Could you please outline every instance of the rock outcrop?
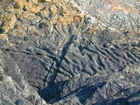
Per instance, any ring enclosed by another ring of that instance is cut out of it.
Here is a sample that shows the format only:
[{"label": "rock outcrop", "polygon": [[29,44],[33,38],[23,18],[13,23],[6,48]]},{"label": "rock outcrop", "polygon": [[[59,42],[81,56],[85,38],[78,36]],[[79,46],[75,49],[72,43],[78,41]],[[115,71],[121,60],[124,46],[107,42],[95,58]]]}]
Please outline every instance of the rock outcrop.
[{"label": "rock outcrop", "polygon": [[74,1],[66,0],[1,0],[0,3],[0,74],[0,105],[45,105],[49,104],[58,105],[106,105],[104,104],[113,105],[136,105],[140,104],[140,1],[136,0],[117,0],[119,1],[111,0],[72,0]]}]

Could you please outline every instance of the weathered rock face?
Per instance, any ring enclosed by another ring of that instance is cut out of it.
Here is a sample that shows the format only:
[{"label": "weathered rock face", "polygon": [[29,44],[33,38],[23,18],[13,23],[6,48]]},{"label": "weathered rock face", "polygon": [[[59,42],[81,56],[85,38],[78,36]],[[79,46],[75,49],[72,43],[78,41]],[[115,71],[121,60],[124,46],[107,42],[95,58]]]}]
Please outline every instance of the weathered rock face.
[{"label": "weathered rock face", "polygon": [[3,105],[26,105],[32,105],[33,103],[37,105],[41,105],[39,104],[41,103],[45,105],[46,104],[44,100],[40,98],[38,94],[25,80],[23,76],[20,71],[20,69],[17,65],[15,61],[10,57],[8,53],[4,51],[0,51],[1,56],[0,57],[0,88],[0,100],[1,98],[0,104]]},{"label": "weathered rock face", "polygon": [[138,31],[140,31],[140,29],[136,27],[139,25],[140,25],[140,19],[139,21],[140,15],[140,1],[138,0],[116,0],[118,1],[112,0],[85,0],[85,2],[82,1],[84,0],[75,0],[75,2],[76,2],[86,10],[90,15],[94,16],[99,19],[100,19],[100,21],[104,22],[105,27],[110,27],[116,28],[122,32],[133,30]]},{"label": "weathered rock face", "polygon": [[[116,1],[114,0],[76,0],[72,1],[66,0],[21,0],[7,1],[5,0],[0,2],[1,6],[0,13],[0,68],[0,104],[5,105],[9,104],[12,105],[44,105],[48,104],[61,105],[93,105],[91,104],[100,105],[108,104],[111,105],[136,105],[140,104],[140,29],[139,1],[123,0]],[[11,3],[6,4],[7,2]]]}]

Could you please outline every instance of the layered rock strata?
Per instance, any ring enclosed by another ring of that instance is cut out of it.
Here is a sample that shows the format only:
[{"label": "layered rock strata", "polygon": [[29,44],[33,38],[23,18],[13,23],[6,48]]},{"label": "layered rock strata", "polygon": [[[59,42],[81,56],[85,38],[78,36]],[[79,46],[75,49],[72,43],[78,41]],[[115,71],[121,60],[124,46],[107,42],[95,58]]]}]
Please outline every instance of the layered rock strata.
[{"label": "layered rock strata", "polygon": [[76,105],[74,104],[83,105],[102,105],[106,104],[113,105],[138,105],[140,102],[140,30],[140,7],[139,9],[140,2],[137,0],[132,1],[121,0],[116,2],[113,0],[75,0],[73,1],[65,0],[10,0],[4,0],[0,2],[0,52],[1,53],[0,60],[0,104],[5,105],[44,105],[48,104],[61,105]]}]

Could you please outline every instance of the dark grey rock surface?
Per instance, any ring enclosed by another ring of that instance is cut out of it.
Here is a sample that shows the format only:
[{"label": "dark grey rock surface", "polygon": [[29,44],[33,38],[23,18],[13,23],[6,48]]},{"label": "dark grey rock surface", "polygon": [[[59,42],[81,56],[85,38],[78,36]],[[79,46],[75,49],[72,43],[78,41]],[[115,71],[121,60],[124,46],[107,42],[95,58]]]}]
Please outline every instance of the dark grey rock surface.
[{"label": "dark grey rock surface", "polygon": [[[139,105],[140,103],[140,33],[140,29],[137,27],[140,23],[140,14],[127,14],[123,11],[108,12],[104,12],[109,1],[109,0],[104,1],[97,3],[101,0],[74,0],[80,5],[89,13],[88,15],[97,19],[97,23],[95,24],[90,21],[87,22],[88,17],[82,22],[81,22],[65,26],[61,25],[60,24],[61,30],[56,26],[53,26],[53,31],[50,32],[52,26],[44,26],[41,22],[49,18],[44,18],[37,16],[31,22],[27,22],[27,29],[23,29],[19,25],[18,29],[22,29],[26,33],[21,37],[13,36],[11,31],[8,34],[9,42],[0,39],[0,48],[1,46],[0,55],[0,105],[44,105],[48,104],[61,105]],[[94,33],[90,32],[91,25],[95,25],[101,28]],[[139,2],[134,2],[131,0],[127,0],[134,3],[134,9],[140,10],[139,6]],[[19,24],[22,24],[24,22],[19,20]],[[124,4],[131,4],[124,0],[123,1],[127,2]],[[81,24],[86,27],[81,28]],[[98,13],[103,12],[102,15]],[[92,12],[91,10],[96,10]],[[46,102],[45,104],[44,99]]]}]

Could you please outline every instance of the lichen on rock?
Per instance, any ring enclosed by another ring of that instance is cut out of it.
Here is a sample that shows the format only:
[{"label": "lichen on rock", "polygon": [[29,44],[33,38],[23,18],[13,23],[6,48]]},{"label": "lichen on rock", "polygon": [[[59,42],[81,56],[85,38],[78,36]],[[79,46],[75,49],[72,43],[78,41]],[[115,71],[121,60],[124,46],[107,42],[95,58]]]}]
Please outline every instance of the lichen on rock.
[{"label": "lichen on rock", "polygon": [[0,34],[0,39],[7,41],[8,41],[8,38],[6,34]]},{"label": "lichen on rock", "polygon": [[[139,102],[140,97],[134,96],[139,94],[140,90],[140,76],[139,72],[140,56],[140,32],[139,34],[140,17],[137,11],[139,7],[137,2],[133,0],[121,0],[118,1],[112,0],[42,0],[5,0],[6,4],[3,10],[0,0],[0,75],[0,104],[5,105],[9,104],[10,105],[45,105],[49,104],[56,105],[70,104],[77,105],[75,104],[81,105],[108,104],[112,105],[116,104],[122,104]],[[121,1],[125,1],[120,5]],[[113,3],[117,3],[116,7]]]},{"label": "lichen on rock", "polygon": [[3,25],[4,23],[3,28],[5,33],[7,33],[9,30],[14,28],[17,18],[16,17],[14,14],[6,13],[4,14]]}]

